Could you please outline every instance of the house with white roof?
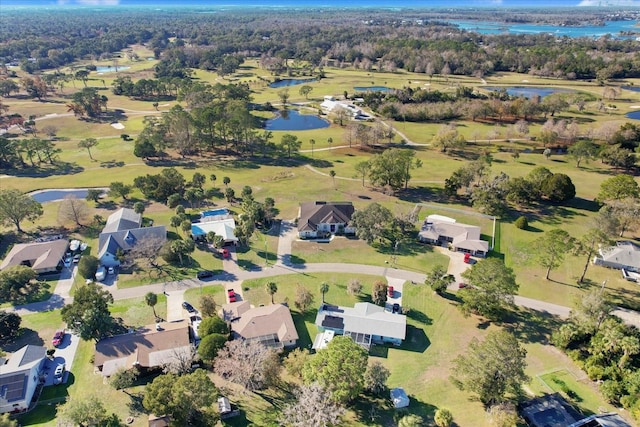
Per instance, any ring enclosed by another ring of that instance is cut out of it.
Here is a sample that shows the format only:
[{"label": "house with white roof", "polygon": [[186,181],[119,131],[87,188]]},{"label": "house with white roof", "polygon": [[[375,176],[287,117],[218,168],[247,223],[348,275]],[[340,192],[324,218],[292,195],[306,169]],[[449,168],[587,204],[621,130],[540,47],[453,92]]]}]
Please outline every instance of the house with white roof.
[{"label": "house with white roof", "polygon": [[481,227],[456,222],[455,219],[439,215],[429,215],[425,220],[417,236],[421,242],[439,245],[449,245],[452,250],[458,252],[469,253],[474,256],[484,257],[488,254],[489,248],[489,243],[481,239]]},{"label": "house with white roof", "polygon": [[593,260],[594,264],[616,269],[625,270],[629,272],[633,272],[640,273],[640,247],[629,241],[618,241],[615,246],[600,248],[599,253]]},{"label": "house with white roof", "polygon": [[46,357],[46,348],[42,346],[26,345],[10,356],[8,360],[0,357],[0,413],[4,413],[8,412],[15,413],[26,411],[29,407],[40,380]]},{"label": "house with white roof", "polygon": [[325,95],[323,101],[320,105],[320,108],[327,113],[335,113],[341,110],[345,111],[351,118],[355,119],[364,118],[368,117],[358,107],[351,103],[337,100],[333,96]]},{"label": "house with white roof", "polygon": [[355,342],[369,350],[373,344],[391,343],[400,346],[406,337],[406,315],[390,312],[379,306],[367,302],[355,303],[354,308],[322,304],[319,309],[316,318],[315,323],[320,333],[315,337],[313,348],[318,349],[326,345],[331,334],[325,334],[326,331],[332,331],[336,335],[350,336]]},{"label": "house with white roof", "polygon": [[208,233],[213,232],[222,238],[223,244],[235,244],[239,241],[234,232],[236,226],[235,221],[232,217],[230,218],[219,219],[195,223],[192,224],[191,229],[191,234],[194,240],[205,240]]},{"label": "house with white roof", "polygon": [[106,224],[99,236],[98,247],[98,258],[101,264],[108,267],[114,267],[120,265],[118,258],[118,253],[130,251],[138,244],[147,240],[156,240],[161,246],[166,240],[166,230],[165,226],[142,227],[142,216],[131,209],[126,208],[122,208],[109,216]]}]

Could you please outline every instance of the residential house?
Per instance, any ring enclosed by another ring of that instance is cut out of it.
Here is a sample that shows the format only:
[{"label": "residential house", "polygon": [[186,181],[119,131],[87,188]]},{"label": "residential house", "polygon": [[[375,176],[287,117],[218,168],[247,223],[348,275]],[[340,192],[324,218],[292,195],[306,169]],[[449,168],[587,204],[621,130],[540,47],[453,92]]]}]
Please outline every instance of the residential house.
[{"label": "residential house", "polygon": [[640,273],[640,247],[629,241],[618,241],[615,246],[600,248],[599,253],[593,260],[594,264],[616,269],[623,269],[627,271]]},{"label": "residential house", "polygon": [[324,112],[328,114],[333,113],[338,113],[341,109],[345,114],[346,116],[352,119],[364,119],[369,118],[362,110],[353,104],[345,101],[339,101],[334,97],[329,95],[325,95],[323,101],[320,105],[320,107]]},{"label": "residential house", "polygon": [[96,343],[96,350],[94,360],[94,366],[103,376],[108,377],[112,375],[120,369],[127,369],[136,368],[142,370],[148,370],[163,367],[177,362],[181,358],[190,356],[192,349],[192,345],[190,341],[190,330],[189,323],[185,321],[165,322],[143,327],[133,332],[103,339]]},{"label": "residential house", "polygon": [[326,346],[327,336],[324,331],[332,331],[336,334],[349,336],[357,343],[369,350],[373,344],[390,343],[396,345],[401,345],[406,336],[406,315],[390,312],[379,306],[365,302],[355,304],[353,308],[322,304],[318,311],[315,322],[320,332],[314,341],[313,349],[322,348],[323,342]]},{"label": "residential house", "polygon": [[65,239],[58,239],[52,241],[32,243],[18,244],[14,245],[0,265],[0,271],[12,266],[24,265],[30,267],[39,274],[58,272],[68,246],[68,241]]},{"label": "residential house", "polygon": [[481,239],[481,231],[480,227],[459,223],[454,219],[439,215],[430,215],[425,220],[419,232],[418,237],[421,242],[439,245],[449,245],[452,250],[458,252],[469,253],[474,256],[484,257],[488,254],[489,248],[489,243]]},{"label": "residential house", "polygon": [[526,401],[521,406],[521,413],[527,424],[533,427],[564,426],[568,426],[582,418],[581,414],[565,401],[563,397],[558,393],[549,394]]},{"label": "residential house", "polygon": [[142,227],[142,216],[131,209],[126,208],[122,208],[108,217],[106,224],[99,236],[98,247],[98,258],[101,264],[108,267],[114,267],[120,265],[118,257],[119,253],[129,251],[142,242],[155,240],[159,244],[163,244],[166,240],[166,230],[165,226],[160,226]]},{"label": "residential house", "polygon": [[624,420],[621,416],[616,413],[606,413],[602,414],[595,414],[585,418],[570,425],[567,427],[631,427],[631,425]]},{"label": "residential house", "polygon": [[232,217],[219,219],[212,219],[204,220],[206,217],[199,222],[191,225],[191,232],[192,238],[197,241],[200,240],[206,240],[207,234],[212,231],[215,235],[221,237],[223,245],[232,244],[236,244],[238,240],[234,233],[236,226],[235,221]]},{"label": "residential house", "polygon": [[331,234],[354,234],[356,229],[348,225],[355,210],[351,202],[334,202],[314,201],[300,204],[298,219],[298,235],[302,238],[316,238]]},{"label": "residential house", "polygon": [[223,306],[223,313],[234,312],[235,316],[231,322],[231,329],[233,338],[254,341],[258,341],[269,347],[278,348],[286,348],[295,346],[299,338],[288,306],[281,304],[273,304],[251,308],[247,301],[237,303],[233,303]]},{"label": "residential house", "polygon": [[0,413],[10,412],[14,413],[26,411],[29,407],[40,380],[46,357],[46,348],[42,346],[26,345],[11,355],[8,360],[0,358]]}]

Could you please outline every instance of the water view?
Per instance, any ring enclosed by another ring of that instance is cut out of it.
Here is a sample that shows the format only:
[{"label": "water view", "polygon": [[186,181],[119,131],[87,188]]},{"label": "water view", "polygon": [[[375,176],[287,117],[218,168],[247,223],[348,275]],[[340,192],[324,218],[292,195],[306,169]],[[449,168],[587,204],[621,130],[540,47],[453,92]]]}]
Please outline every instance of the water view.
[{"label": "water view", "polygon": [[116,67],[110,66],[99,66],[97,67],[96,68],[96,72],[100,73],[113,72],[122,71],[130,68],[131,67],[125,66],[118,66],[116,71]]},{"label": "water view", "polygon": [[640,86],[622,86],[622,90],[623,89],[636,92],[640,92]]},{"label": "water view", "polygon": [[620,31],[640,31],[636,25],[638,21],[608,21],[602,26],[590,26],[572,27],[549,25],[523,24],[513,24],[497,22],[483,21],[473,21],[451,20],[450,23],[456,25],[462,29],[475,32],[482,34],[500,34],[504,33],[521,34],[526,34],[551,33],[560,36],[598,38],[610,34],[614,37],[619,38],[635,38],[632,36],[620,36]]},{"label": "water view", "polygon": [[542,97],[556,93],[570,93],[574,91],[567,89],[554,88],[536,87],[530,87],[518,86],[508,87],[483,87],[483,89],[490,91],[504,91],[511,96],[515,96],[517,97],[522,96],[529,99],[539,96]]},{"label": "water view", "polygon": [[628,118],[636,120],[640,120],[640,110],[636,111],[635,111],[627,113],[626,116]]},{"label": "water view", "polygon": [[79,199],[83,199],[86,198],[88,192],[87,189],[76,189],[72,190],[44,190],[38,191],[31,193],[32,198],[38,202],[41,203],[59,200],[61,200],[68,196],[72,195]]},{"label": "water view", "polygon": [[301,114],[296,110],[287,110],[285,111],[279,111],[277,117],[266,121],[265,129],[275,131],[280,131],[309,130],[329,127],[329,122],[314,115]]},{"label": "water view", "polygon": [[367,86],[369,87],[362,86],[353,87],[356,92],[389,92],[393,90],[393,89],[383,86]]},{"label": "water view", "polygon": [[268,86],[272,88],[279,88],[291,86],[299,85],[307,83],[311,83],[317,81],[316,79],[283,79],[270,83]]}]

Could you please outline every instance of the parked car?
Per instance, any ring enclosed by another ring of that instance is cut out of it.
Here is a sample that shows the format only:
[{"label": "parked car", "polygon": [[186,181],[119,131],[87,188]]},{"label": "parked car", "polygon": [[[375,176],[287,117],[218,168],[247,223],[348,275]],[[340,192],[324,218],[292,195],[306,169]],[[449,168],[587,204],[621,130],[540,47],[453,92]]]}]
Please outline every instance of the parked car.
[{"label": "parked car", "polygon": [[388,296],[392,298],[394,297],[394,287],[392,286],[388,286]]},{"label": "parked car", "polygon": [[78,254],[73,257],[73,263],[76,264],[78,263],[81,257],[81,256],[82,255]]},{"label": "parked car", "polygon": [[464,258],[464,263],[470,264],[471,262],[472,264],[471,254],[469,253],[465,253]]},{"label": "parked car", "polygon": [[398,303],[394,303],[392,307],[392,313],[399,313],[400,311],[400,305]]},{"label": "parked car", "polygon": [[196,277],[199,279],[203,279],[213,277],[214,275],[213,271],[207,270],[202,270],[197,272]]},{"label": "parked car", "polygon": [[62,383],[65,370],[65,365],[64,363],[62,364],[58,364],[54,372],[53,383],[57,385]]},{"label": "parked car", "polygon": [[104,266],[100,266],[97,270],[95,275],[96,281],[100,282],[104,280],[106,276],[106,270]]},{"label": "parked car", "polygon": [[65,330],[60,330],[56,331],[52,339],[52,344],[54,347],[58,347],[62,342],[64,338],[65,334]]},{"label": "parked car", "polygon": [[185,301],[182,303],[182,307],[190,313],[195,313],[196,311],[194,307],[189,303]]},{"label": "parked car", "polygon": [[228,296],[230,304],[232,302],[236,302],[236,295],[233,289],[229,289],[228,292]]},{"label": "parked car", "polygon": [[115,268],[113,267],[108,267],[107,272],[108,275],[114,275],[115,273]]},{"label": "parked car", "polygon": [[228,249],[224,248],[223,248],[221,252],[221,254],[222,258],[227,259],[230,257],[230,253]]}]

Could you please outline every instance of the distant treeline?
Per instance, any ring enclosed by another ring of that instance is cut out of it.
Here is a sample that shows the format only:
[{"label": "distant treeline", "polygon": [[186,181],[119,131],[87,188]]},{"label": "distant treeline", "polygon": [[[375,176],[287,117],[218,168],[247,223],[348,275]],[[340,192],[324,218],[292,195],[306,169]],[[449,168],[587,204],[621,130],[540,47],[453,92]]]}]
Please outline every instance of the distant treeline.
[{"label": "distant treeline", "polygon": [[[197,10],[152,11],[144,9],[124,9],[104,10],[99,13],[76,9],[60,11],[6,10],[0,17],[0,63],[17,63],[29,73],[58,68],[80,60],[111,59],[113,55],[136,43],[146,44],[162,60],[157,69],[157,77],[182,77],[180,70],[195,68],[213,70],[223,75],[233,73],[246,57],[260,57],[260,65],[276,74],[287,73],[293,68],[307,67],[310,73],[323,66],[353,67],[371,71],[393,71],[404,70],[425,74],[482,76],[497,71],[514,71],[549,77],[576,79],[600,79],[640,77],[640,45],[633,39],[624,40],[607,37],[598,39],[584,38],[575,39],[545,34],[501,35],[481,35],[460,30],[442,21],[446,16],[443,12],[351,10],[281,11],[219,11],[214,14],[204,14]],[[574,25],[578,22],[592,22],[605,17],[589,10],[582,18],[574,9],[563,22],[561,15],[548,20]],[[461,17],[461,12],[454,12],[449,19]],[[544,14],[535,15],[538,23]]]}]

